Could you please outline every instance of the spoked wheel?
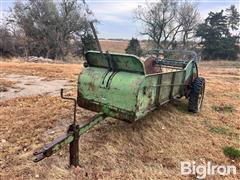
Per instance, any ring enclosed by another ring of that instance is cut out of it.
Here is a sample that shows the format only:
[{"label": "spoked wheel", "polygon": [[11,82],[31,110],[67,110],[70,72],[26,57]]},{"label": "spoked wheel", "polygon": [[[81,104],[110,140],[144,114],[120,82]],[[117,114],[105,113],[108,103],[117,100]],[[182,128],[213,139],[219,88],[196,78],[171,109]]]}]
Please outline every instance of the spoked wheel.
[{"label": "spoked wheel", "polygon": [[189,98],[188,109],[190,112],[194,112],[195,113],[200,112],[203,102],[204,95],[205,89],[205,79],[200,77],[196,78],[192,85]]}]

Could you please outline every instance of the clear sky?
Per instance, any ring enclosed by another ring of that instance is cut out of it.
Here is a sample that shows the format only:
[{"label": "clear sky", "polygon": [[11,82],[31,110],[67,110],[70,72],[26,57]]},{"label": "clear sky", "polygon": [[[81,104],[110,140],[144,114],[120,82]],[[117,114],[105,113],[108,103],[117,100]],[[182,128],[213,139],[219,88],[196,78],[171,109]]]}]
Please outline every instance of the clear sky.
[{"label": "clear sky", "polygon": [[[144,4],[146,0],[86,0],[90,8],[95,14],[95,17],[101,22],[97,26],[100,38],[129,38],[133,37],[142,38],[139,34],[141,28],[133,19],[133,11],[140,5]],[[240,10],[240,0],[191,0],[198,4],[199,11],[202,19],[206,18],[208,13],[211,11],[219,11],[228,7],[233,4]],[[13,6],[15,0],[0,0],[0,17],[7,16],[7,12],[6,12],[9,8]],[[148,0],[151,1],[155,0]]]}]

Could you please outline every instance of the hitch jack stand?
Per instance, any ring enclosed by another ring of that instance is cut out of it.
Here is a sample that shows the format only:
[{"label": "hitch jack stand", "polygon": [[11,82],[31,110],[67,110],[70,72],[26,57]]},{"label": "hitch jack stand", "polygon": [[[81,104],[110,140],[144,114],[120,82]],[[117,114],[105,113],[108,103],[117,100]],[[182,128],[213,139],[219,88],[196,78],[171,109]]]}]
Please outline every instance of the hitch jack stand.
[{"label": "hitch jack stand", "polygon": [[75,167],[79,166],[79,140],[81,135],[85,133],[106,118],[106,115],[103,113],[99,113],[92,117],[87,123],[80,127],[80,126],[76,124],[76,99],[63,97],[63,90],[61,90],[61,97],[64,99],[74,100],[74,120],[73,124],[70,125],[66,133],[63,135],[59,137],[52,142],[44,146],[40,149],[34,152],[33,154],[35,157],[34,162],[38,162],[46,158],[47,157],[49,157],[66,145],[70,144],[69,145],[69,160],[70,166],[75,166]]},{"label": "hitch jack stand", "polygon": [[72,132],[74,137],[72,142],[70,142],[69,151],[70,156],[69,157],[69,162],[70,166],[75,166],[75,167],[79,166],[79,138],[80,140],[79,129],[80,131],[79,125],[78,125],[73,124],[69,126],[68,133],[71,132]]}]

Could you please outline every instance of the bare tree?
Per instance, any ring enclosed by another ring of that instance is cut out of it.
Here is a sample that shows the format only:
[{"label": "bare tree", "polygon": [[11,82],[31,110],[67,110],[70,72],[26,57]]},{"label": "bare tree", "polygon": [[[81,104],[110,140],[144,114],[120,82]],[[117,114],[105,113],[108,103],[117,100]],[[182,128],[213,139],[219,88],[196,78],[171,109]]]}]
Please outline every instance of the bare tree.
[{"label": "bare tree", "polygon": [[57,43],[56,38],[56,33],[57,22],[56,20],[58,15],[56,6],[52,0],[30,0],[23,2],[17,1],[12,9],[10,16],[8,20],[9,24],[11,23],[20,30],[24,32],[24,33],[27,38],[27,43],[30,44],[28,51],[29,51],[31,55],[42,56],[49,57],[50,49],[54,49]]},{"label": "bare tree", "polygon": [[182,24],[179,24],[176,17],[177,17],[178,1],[176,0],[168,1],[170,0],[158,0],[160,1],[149,3],[147,2],[145,6],[139,6],[137,10],[135,11],[135,15],[134,17],[136,20],[141,22],[144,28],[143,27],[143,32],[141,32],[142,35],[146,35],[150,37],[156,45],[158,49],[159,47],[164,48],[170,48],[170,47],[174,42],[176,40],[176,36],[180,31]]},{"label": "bare tree", "polygon": [[11,42],[13,42],[12,37],[6,28],[1,26],[0,29],[0,40],[1,38],[0,43],[0,57],[5,56],[9,56],[13,55],[14,51],[13,43]]},{"label": "bare tree", "polygon": [[8,24],[8,22],[4,22],[1,26],[0,24],[0,56],[23,56],[28,53],[27,52],[26,50],[28,49],[26,47],[27,43],[24,34],[18,29],[13,26],[10,26],[13,24]]},{"label": "bare tree", "polygon": [[[188,47],[188,40],[192,38],[196,29],[199,22],[200,16],[198,9],[196,5],[188,1],[184,1],[184,2],[180,4],[178,12],[177,19],[178,23],[182,25],[182,35],[183,47],[186,48]],[[191,34],[192,36],[190,36]]]},{"label": "bare tree", "polygon": [[[57,33],[58,45],[58,55],[64,57],[65,57],[68,52],[71,45],[69,43],[69,39],[74,40],[74,43],[75,42],[80,39],[80,34],[85,33],[85,31],[89,31],[86,17],[84,15],[83,5],[81,2],[80,4],[78,0],[62,0],[59,6],[59,17],[57,21],[58,23],[57,29],[58,29]],[[79,45],[79,42],[76,43]]]},{"label": "bare tree", "polygon": [[182,2],[177,0],[157,0],[159,1],[149,3],[148,1],[144,6],[139,6],[137,10],[135,11],[134,16],[135,20],[141,22],[143,26],[143,30],[140,34],[149,36],[152,41],[154,42],[157,47],[166,48],[174,48],[176,44],[176,39],[180,39],[179,38],[181,32],[183,35],[183,43],[186,47],[187,40],[191,37],[188,36],[193,33],[198,21],[199,14],[198,13],[197,6],[190,2],[186,1]]},{"label": "bare tree", "polygon": [[15,27],[23,33],[28,45],[28,54],[36,56],[43,56],[48,58],[57,59],[63,59],[68,55],[76,55],[80,56],[79,49],[84,45],[81,41],[82,35],[89,34],[90,29],[87,21],[87,18],[84,14],[83,6],[83,2],[78,0],[62,0],[58,1],[50,0],[28,0],[26,1],[17,1],[12,9],[11,16],[9,16],[8,21],[11,25],[15,28]]}]

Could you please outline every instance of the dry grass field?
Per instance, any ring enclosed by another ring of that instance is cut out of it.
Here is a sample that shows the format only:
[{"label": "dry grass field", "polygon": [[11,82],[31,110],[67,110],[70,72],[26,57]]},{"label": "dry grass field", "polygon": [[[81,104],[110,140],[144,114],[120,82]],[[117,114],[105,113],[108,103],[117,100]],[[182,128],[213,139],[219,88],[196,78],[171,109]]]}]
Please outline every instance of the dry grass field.
[{"label": "dry grass field", "polygon": [[116,40],[117,41],[109,40],[100,40],[100,43],[103,51],[107,51],[107,50],[111,52],[125,53],[125,49],[127,48],[128,42],[127,40],[118,41]]},{"label": "dry grass field", "polygon": [[[36,164],[32,162],[32,154],[35,149],[54,139],[64,132],[71,122],[72,104],[63,100],[58,96],[46,96],[42,95],[16,98],[0,102],[0,179],[196,179],[195,175],[186,177],[180,175],[180,161],[184,160],[195,161],[199,163],[210,161],[220,165],[233,165],[237,166],[238,175],[225,177],[224,179],[240,179],[240,161],[230,159],[224,155],[223,148],[229,146],[240,147],[240,79],[240,62],[201,62],[199,66],[200,75],[206,79],[206,88],[203,108],[200,114],[192,114],[187,111],[187,100],[183,98],[166,104],[143,119],[132,124],[109,118],[95,127],[86,134],[80,137],[80,168],[68,168],[68,147],[64,148],[56,154]],[[73,85],[68,94],[72,96],[76,95],[76,82],[78,75],[82,68],[81,64],[45,64],[10,62],[0,62],[0,85],[10,87],[15,84],[3,79],[6,74],[32,75],[43,77],[48,80],[59,79],[69,79]],[[79,107],[77,111],[78,122],[88,119],[93,113]],[[206,179],[219,179],[224,178],[217,175]]]}]

